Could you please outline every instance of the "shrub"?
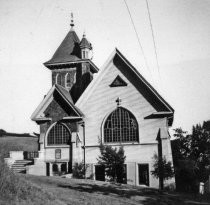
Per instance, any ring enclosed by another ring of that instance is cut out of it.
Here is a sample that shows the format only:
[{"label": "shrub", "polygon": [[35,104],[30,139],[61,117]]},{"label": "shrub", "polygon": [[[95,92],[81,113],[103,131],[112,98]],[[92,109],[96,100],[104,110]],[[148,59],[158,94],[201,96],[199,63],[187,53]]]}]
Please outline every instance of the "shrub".
[{"label": "shrub", "polygon": [[153,166],[154,170],[150,172],[152,173],[151,174],[155,177],[161,179],[162,177],[162,183],[160,185],[160,189],[163,189],[163,181],[171,178],[174,176],[174,171],[172,165],[172,163],[171,162],[166,160],[165,156],[163,157],[158,157],[157,154],[154,154],[154,158],[153,156],[154,162]]},{"label": "shrub", "polygon": [[76,164],[75,162],[72,170],[73,178],[82,179],[86,178],[85,177],[85,174],[88,167],[88,165],[84,166],[84,162],[79,162],[81,163],[76,162]]},{"label": "shrub", "polygon": [[117,150],[117,149],[107,145],[106,146],[101,143],[100,144],[100,152],[101,154],[97,160],[98,160],[98,164],[104,167],[105,167],[105,172],[108,177],[109,177],[110,181],[121,183],[122,183],[126,180],[124,180],[125,176],[124,168],[124,164],[126,156],[124,154],[124,150],[122,146]]}]

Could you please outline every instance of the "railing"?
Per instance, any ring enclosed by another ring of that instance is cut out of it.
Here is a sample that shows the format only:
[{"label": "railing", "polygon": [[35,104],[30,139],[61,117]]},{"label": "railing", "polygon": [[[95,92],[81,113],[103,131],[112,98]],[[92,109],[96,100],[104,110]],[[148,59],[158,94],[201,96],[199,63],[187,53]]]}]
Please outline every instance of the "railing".
[{"label": "railing", "polygon": [[34,158],[38,158],[39,156],[38,151],[28,152],[29,151],[24,151],[23,156],[24,154],[24,159],[29,160],[33,160]]}]

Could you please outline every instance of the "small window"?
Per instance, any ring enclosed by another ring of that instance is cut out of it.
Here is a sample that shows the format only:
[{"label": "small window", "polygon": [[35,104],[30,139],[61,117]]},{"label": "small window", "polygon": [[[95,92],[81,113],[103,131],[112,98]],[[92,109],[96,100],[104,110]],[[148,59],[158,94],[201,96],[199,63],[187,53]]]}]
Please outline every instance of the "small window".
[{"label": "small window", "polygon": [[61,85],[62,85],[62,78],[61,74],[57,74],[56,77],[56,84]]},{"label": "small window", "polygon": [[82,56],[84,60],[86,58],[86,54],[85,51],[82,51]]},{"label": "small window", "polygon": [[67,73],[65,77],[65,86],[66,88],[70,88],[71,84],[71,78],[70,73]]},{"label": "small window", "polygon": [[74,74],[74,80],[73,82],[75,85],[76,81],[76,71]]}]

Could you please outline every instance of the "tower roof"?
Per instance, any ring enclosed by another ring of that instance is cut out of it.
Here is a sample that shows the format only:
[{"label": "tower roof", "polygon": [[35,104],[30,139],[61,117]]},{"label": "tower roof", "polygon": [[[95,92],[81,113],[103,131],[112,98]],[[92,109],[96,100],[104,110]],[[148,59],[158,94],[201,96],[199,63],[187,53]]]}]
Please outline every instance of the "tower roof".
[{"label": "tower roof", "polygon": [[86,39],[86,35],[84,34],[83,33],[83,37],[80,43],[80,48],[85,48],[92,49],[91,43]]},{"label": "tower roof", "polygon": [[79,45],[80,41],[76,33],[73,29],[71,29],[66,36],[60,45],[57,49],[52,58],[48,61],[43,64],[46,66],[49,64],[53,64],[69,62],[74,61],[80,60],[80,47]]}]

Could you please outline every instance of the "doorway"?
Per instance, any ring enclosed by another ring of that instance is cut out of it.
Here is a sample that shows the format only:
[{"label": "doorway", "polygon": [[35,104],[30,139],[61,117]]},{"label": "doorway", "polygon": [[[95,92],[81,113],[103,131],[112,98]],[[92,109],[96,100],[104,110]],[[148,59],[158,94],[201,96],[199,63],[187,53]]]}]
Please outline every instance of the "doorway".
[{"label": "doorway", "polygon": [[50,176],[50,163],[46,163],[46,176]]},{"label": "doorway", "polygon": [[149,186],[149,164],[138,164],[138,168],[139,180],[139,185],[144,185]]},{"label": "doorway", "polygon": [[95,168],[95,180],[104,181],[105,181],[105,170],[104,166],[98,165],[96,165]]}]

